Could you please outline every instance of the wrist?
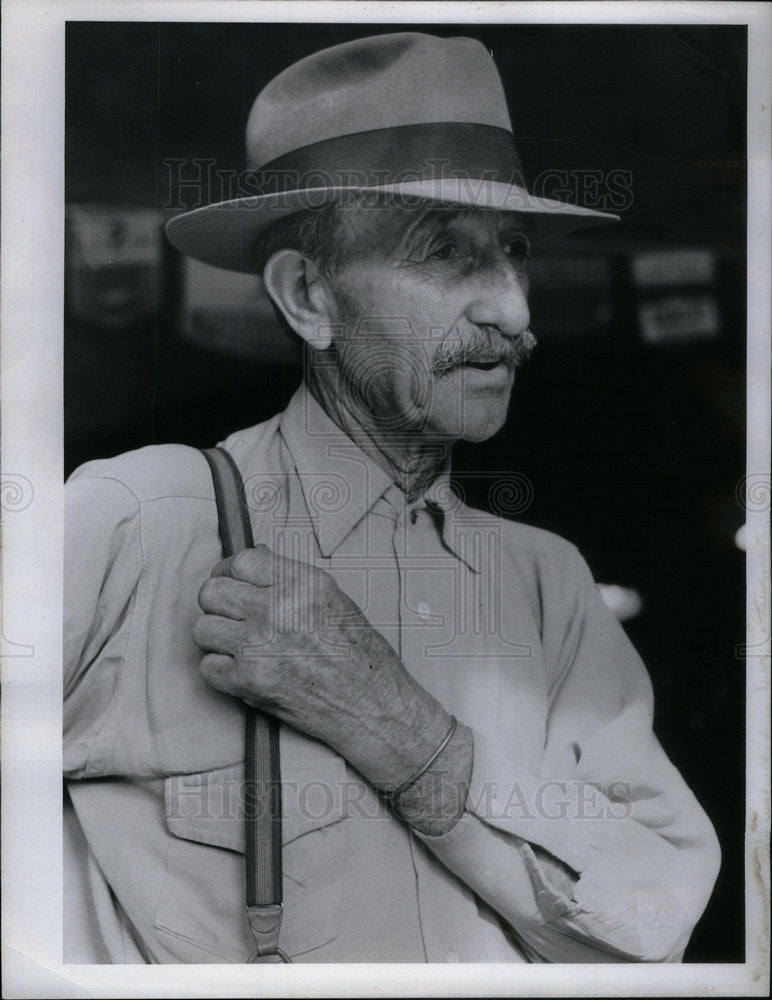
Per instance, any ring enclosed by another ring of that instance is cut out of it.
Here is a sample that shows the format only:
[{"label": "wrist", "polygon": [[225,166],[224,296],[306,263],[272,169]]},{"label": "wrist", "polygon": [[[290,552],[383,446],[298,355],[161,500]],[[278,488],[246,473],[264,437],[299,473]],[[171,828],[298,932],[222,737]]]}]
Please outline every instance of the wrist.
[{"label": "wrist", "polygon": [[459,722],[447,742],[430,765],[413,781],[398,788],[389,798],[395,813],[406,823],[420,832],[429,836],[440,836],[453,828],[463,814],[471,777],[474,752],[473,732]]},{"label": "wrist", "polygon": [[420,779],[438,760],[452,740],[457,728],[458,722],[456,716],[450,716],[450,725],[442,740],[424,763],[408,778],[397,786],[391,789],[384,789],[384,793],[393,803],[398,804],[401,795],[417,783]]}]

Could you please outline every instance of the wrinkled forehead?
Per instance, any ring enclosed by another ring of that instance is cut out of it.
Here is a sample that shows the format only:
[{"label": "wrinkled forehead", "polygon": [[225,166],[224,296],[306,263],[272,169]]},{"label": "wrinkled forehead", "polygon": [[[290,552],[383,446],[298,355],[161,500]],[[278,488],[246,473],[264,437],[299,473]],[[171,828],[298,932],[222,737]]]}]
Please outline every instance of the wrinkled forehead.
[{"label": "wrinkled forehead", "polygon": [[343,203],[337,208],[339,224],[349,246],[361,252],[376,251],[387,253],[417,244],[445,232],[468,233],[485,233],[499,231],[528,233],[531,227],[527,215],[488,208],[476,208],[458,204],[426,201],[414,198],[380,199],[369,203],[365,200]]}]

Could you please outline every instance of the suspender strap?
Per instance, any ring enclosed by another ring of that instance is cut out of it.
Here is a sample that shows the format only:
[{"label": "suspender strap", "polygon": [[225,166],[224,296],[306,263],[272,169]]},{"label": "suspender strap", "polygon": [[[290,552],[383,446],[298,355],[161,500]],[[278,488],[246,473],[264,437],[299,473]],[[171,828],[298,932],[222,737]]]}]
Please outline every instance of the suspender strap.
[{"label": "suspender strap", "polygon": [[[276,719],[245,705],[245,762],[246,902],[248,919],[257,947],[249,962],[291,961],[277,946],[282,915],[282,812],[279,749],[279,724]],[[232,457],[222,448],[203,449],[212,472],[223,553],[227,557],[254,545],[242,477]]]}]

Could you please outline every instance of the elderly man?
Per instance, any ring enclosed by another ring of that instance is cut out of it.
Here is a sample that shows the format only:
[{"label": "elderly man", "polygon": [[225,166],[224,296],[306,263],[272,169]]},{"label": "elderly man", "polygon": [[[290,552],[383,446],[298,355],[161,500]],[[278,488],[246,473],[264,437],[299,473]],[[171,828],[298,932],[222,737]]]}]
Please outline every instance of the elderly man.
[{"label": "elderly man", "polygon": [[[651,733],[652,695],[646,672],[573,546],[555,536],[465,508],[449,487],[449,448],[455,440],[484,441],[505,421],[516,368],[531,350],[526,265],[532,239],[605,217],[580,207],[532,198],[523,186],[501,85],[489,53],[474,40],[403,33],[360,39],[313,55],[283,72],[257,98],[246,129],[253,194],[180,216],[168,228],[176,247],[212,264],[259,274],[282,320],[305,342],[306,378],[284,413],[223,442],[243,478],[253,544],[223,560],[212,479],[202,453],[182,446],[159,446],[82,467],[70,480],[66,644],[67,958],[95,962],[245,962],[251,957],[300,961],[678,961],[709,897],[719,853],[710,823]],[[278,755],[283,801],[270,844],[249,837],[256,801],[245,788],[244,714],[267,735],[263,756]],[[280,863],[272,897],[244,901],[244,877],[254,885]]]}]

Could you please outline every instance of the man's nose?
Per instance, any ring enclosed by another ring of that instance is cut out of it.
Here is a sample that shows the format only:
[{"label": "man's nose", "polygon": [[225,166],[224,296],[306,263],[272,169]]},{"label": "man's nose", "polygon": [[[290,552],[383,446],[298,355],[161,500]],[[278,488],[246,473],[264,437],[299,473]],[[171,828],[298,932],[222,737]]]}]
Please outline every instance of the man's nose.
[{"label": "man's nose", "polygon": [[530,326],[530,313],[528,303],[528,282],[524,268],[515,267],[509,259],[503,257],[500,262],[490,265],[479,277],[479,284],[466,310],[467,318],[472,324],[496,326],[505,336],[514,337],[520,335]]}]

